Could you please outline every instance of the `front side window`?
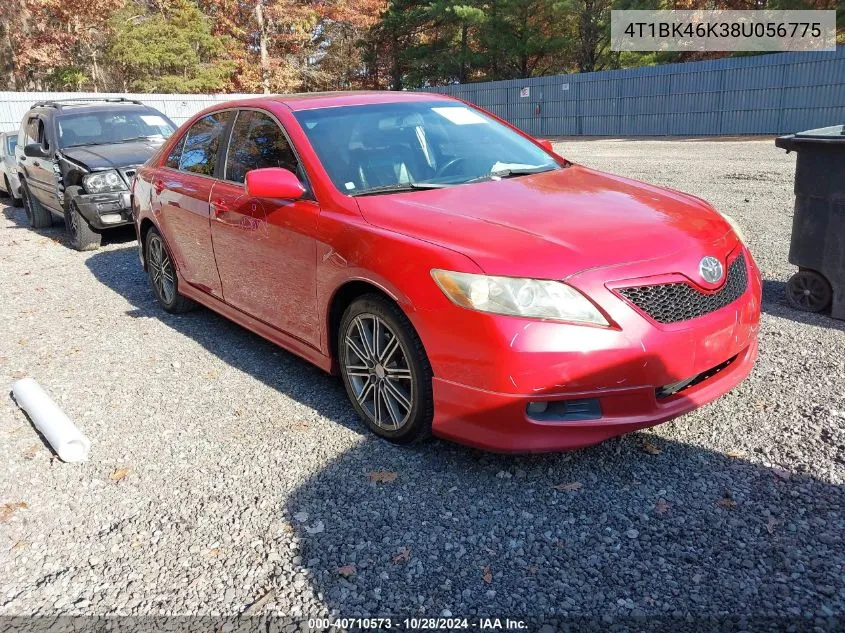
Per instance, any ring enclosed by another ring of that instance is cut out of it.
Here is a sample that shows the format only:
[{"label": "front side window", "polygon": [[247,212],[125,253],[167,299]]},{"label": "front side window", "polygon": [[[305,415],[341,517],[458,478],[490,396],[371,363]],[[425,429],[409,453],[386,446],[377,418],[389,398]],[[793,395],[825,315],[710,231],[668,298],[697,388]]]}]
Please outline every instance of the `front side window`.
[{"label": "front side window", "polygon": [[202,118],[193,124],[186,134],[179,165],[180,170],[208,176],[213,176],[215,172],[218,149],[232,111],[214,112]]},{"label": "front side window", "polygon": [[271,167],[281,167],[297,173],[298,165],[296,157],[284,133],[274,119],[267,114],[257,111],[244,110],[239,112],[233,128],[226,160],[225,179],[234,182],[243,183],[247,172],[256,169]]},{"label": "front side window", "polygon": [[542,172],[560,168],[557,160],[528,139],[479,111],[460,103],[442,101],[406,102],[302,110],[294,114],[336,187],[345,194],[360,195],[372,191],[452,186],[474,181]]},{"label": "front side window", "polygon": [[6,145],[7,155],[13,156],[14,154],[17,143],[17,136],[13,136],[9,135],[6,140]]},{"label": "front side window", "polygon": [[91,111],[67,114],[57,117],[58,138],[59,146],[64,148],[85,145],[117,143],[139,140],[165,140],[174,130],[174,125],[156,110],[134,109],[133,110]]},{"label": "front side window", "polygon": [[38,124],[38,133],[37,142],[42,145],[43,148],[48,151],[50,150],[50,144],[46,132],[46,128],[45,124],[43,120],[39,119]]}]

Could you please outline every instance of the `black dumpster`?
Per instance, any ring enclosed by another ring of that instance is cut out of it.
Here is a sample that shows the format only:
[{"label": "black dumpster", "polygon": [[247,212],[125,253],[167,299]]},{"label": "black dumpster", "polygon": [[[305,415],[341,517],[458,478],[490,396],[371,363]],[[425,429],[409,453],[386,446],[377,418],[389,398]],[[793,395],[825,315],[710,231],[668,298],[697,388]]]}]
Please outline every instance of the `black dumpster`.
[{"label": "black dumpster", "polygon": [[787,299],[794,308],[817,313],[830,307],[833,318],[845,319],[845,124],[778,137],[775,142],[777,147],[797,153],[794,193],[796,197],[789,257],[789,261],[800,269],[787,282]]}]

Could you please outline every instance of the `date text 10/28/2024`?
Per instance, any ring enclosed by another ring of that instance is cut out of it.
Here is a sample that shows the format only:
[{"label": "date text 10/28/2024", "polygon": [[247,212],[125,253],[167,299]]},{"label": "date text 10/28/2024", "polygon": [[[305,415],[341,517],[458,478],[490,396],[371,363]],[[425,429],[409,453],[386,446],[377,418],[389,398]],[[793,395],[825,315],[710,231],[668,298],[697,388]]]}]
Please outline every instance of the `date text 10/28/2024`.
[{"label": "date text 10/28/2024", "polygon": [[389,629],[412,630],[503,630],[526,630],[529,626],[524,620],[507,618],[474,618],[448,617],[421,617],[399,618],[380,617],[364,618],[317,618],[309,619],[308,624],[310,630],[342,630]]}]

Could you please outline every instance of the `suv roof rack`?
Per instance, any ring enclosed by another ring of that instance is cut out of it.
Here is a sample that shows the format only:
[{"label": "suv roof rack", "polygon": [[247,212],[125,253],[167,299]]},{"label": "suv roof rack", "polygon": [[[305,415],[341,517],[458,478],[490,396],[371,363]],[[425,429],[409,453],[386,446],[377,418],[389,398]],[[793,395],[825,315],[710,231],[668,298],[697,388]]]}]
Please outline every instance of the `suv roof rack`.
[{"label": "suv roof rack", "polygon": [[49,107],[61,110],[63,107],[77,105],[81,105],[85,103],[94,103],[98,102],[113,103],[128,103],[132,104],[143,105],[141,101],[134,99],[130,99],[123,97],[83,97],[79,98],[71,98],[41,101],[33,104],[31,108],[42,107]]}]

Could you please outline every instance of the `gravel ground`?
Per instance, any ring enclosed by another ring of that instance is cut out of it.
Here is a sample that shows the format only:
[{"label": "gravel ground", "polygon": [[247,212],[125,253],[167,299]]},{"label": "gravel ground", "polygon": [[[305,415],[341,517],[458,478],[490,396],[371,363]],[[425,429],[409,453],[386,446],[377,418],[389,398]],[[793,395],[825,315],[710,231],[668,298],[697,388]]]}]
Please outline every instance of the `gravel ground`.
[{"label": "gravel ground", "polygon": [[[759,361],[750,379],[719,401],[668,424],[574,453],[538,456],[496,456],[437,441],[402,450],[363,433],[338,381],[206,310],[174,317],[159,310],[137,261],[132,234],[120,234],[96,253],[70,251],[60,226],[37,233],[24,227],[24,211],[5,206],[0,222],[0,385],[31,374],[48,390],[94,442],[90,461],[80,466],[58,462],[8,395],[0,401],[0,614],[236,614],[265,597],[250,613],[282,614],[514,616],[667,614],[815,617],[845,614],[845,394],[845,323],[789,310],[783,296],[791,222],[794,155],[787,156],[770,141],[564,141],[557,145],[562,155],[597,168],[678,188],[705,198],[740,221],[766,280]],[[394,482],[374,483],[369,472],[397,473]]]}]

